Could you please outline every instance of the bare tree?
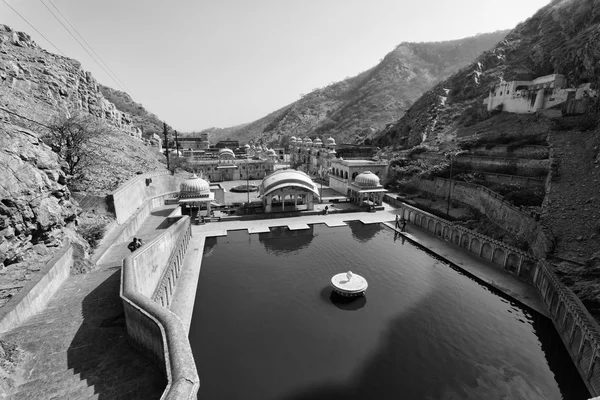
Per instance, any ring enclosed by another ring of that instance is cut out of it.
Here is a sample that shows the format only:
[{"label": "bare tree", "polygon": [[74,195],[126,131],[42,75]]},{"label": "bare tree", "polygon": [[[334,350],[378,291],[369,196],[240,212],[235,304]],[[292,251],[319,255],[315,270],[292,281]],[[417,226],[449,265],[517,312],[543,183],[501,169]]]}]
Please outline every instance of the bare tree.
[{"label": "bare tree", "polygon": [[43,138],[44,142],[49,145],[67,165],[67,173],[72,176],[77,176],[85,165],[87,160],[88,154],[87,144],[94,135],[100,134],[103,129],[101,125],[93,116],[84,114],[76,114],[71,116],[66,116],[62,115],[58,116],[50,123],[48,132]]}]

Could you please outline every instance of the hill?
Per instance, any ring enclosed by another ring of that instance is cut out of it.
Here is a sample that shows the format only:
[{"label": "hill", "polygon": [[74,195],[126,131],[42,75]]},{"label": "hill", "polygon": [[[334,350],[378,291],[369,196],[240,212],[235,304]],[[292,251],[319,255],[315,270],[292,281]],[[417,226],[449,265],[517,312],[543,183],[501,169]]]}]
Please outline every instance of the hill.
[{"label": "hill", "polygon": [[[67,240],[75,244],[77,261],[74,274],[90,268],[84,257],[90,249],[85,234],[89,222],[100,230],[109,220],[108,216],[94,214],[88,218],[75,199],[89,196],[102,198],[136,173],[164,169],[161,157],[151,144],[142,138],[133,116],[120,110],[103,96],[99,85],[92,74],[82,69],[78,61],[48,52],[37,45],[26,33],[14,31],[6,25],[0,25],[0,177],[0,268],[4,282],[0,290],[0,307],[13,296]],[[69,175],[65,162],[47,144],[48,127],[67,115],[81,115],[93,126],[89,139],[83,147],[89,161],[77,175]]]},{"label": "hill", "polygon": [[338,142],[361,143],[388,124],[398,119],[417,98],[436,83],[462,68],[484,51],[489,49],[501,40],[508,31],[498,31],[458,40],[428,43],[402,43],[389,53],[374,67],[355,76],[313,91],[305,95],[299,100],[271,113],[260,119],[236,129],[224,133],[219,138],[237,139],[241,141],[247,141],[251,139],[261,139],[265,142],[278,142],[283,136],[316,135],[334,137]]},{"label": "hill", "polygon": [[99,87],[102,94],[107,100],[114,104],[117,109],[122,112],[130,115],[134,126],[141,129],[144,137],[149,137],[152,133],[162,134],[163,130],[163,122],[154,114],[148,111],[140,104],[134,101],[128,93],[100,84]]},{"label": "hill", "polygon": [[590,97],[586,112],[582,115],[557,115],[545,117],[545,113],[526,115],[503,112],[494,109],[489,112],[483,102],[492,86],[503,81],[528,80],[554,73],[565,75],[568,87],[576,87],[583,83],[590,83],[592,90],[600,89],[600,48],[597,44],[600,37],[600,0],[555,0],[515,28],[499,43],[469,65],[428,91],[397,121],[375,135],[374,143],[383,148],[383,152],[393,157],[399,155],[401,149],[428,149],[441,153],[463,147],[465,143],[478,143],[484,150],[479,156],[486,156],[485,149],[492,149],[499,144],[509,149],[518,147],[530,139],[543,140],[550,149],[549,170],[544,183],[544,195],[540,210],[538,242],[532,249],[539,257],[549,257],[563,282],[572,288],[592,313],[600,320],[600,294],[597,288],[597,272],[600,268],[600,212],[591,204],[598,204],[600,189],[600,102],[598,97]]},{"label": "hill", "polygon": [[549,74],[558,73],[565,75],[570,85],[574,86],[587,82],[592,83],[592,87],[597,88],[600,80],[600,47],[595,45],[600,38],[599,24],[600,20],[600,2],[596,0],[555,0],[515,28],[497,45],[485,52],[469,65],[437,85],[419,98],[406,114],[392,125],[374,135],[376,143],[382,146],[393,145],[403,147],[413,147],[423,140],[443,142],[464,134],[465,129],[491,116],[482,104],[491,86],[501,81],[528,80]]}]

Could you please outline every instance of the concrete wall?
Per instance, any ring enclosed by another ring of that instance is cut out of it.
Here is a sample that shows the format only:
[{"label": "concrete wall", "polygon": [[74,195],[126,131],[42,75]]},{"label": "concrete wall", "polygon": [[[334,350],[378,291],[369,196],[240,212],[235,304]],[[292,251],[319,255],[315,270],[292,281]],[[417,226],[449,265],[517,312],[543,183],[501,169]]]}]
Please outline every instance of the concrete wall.
[{"label": "concrete wall", "polygon": [[0,333],[6,332],[16,327],[32,316],[41,311],[63,283],[68,278],[73,260],[73,247],[69,244],[64,247],[52,258],[36,276],[32,281],[28,282],[26,286],[1,309],[0,314]]},{"label": "concrete wall", "polygon": [[[500,195],[482,186],[453,180],[452,182],[451,199],[464,203],[476,209],[487,216],[491,220],[495,223],[518,237],[525,239],[531,244],[535,240],[538,224],[535,216],[514,206]],[[434,178],[431,180],[419,179],[412,181],[418,189],[435,195],[442,198],[447,198],[449,192],[450,180],[442,178]]]},{"label": "concrete wall", "polygon": [[[545,176],[549,168],[549,160],[537,160],[513,158],[499,158],[461,155],[454,158],[454,165],[470,169],[496,173],[506,173],[507,168],[515,171],[512,174],[537,177]],[[422,153],[412,156],[416,159],[433,162],[447,161],[444,155],[433,153]]]},{"label": "concrete wall", "polygon": [[348,180],[344,179],[334,176],[330,175],[329,178],[329,187],[344,196],[347,196]]},{"label": "concrete wall", "polygon": [[135,213],[136,210],[149,198],[166,193],[179,191],[179,185],[185,178],[171,175],[169,172],[158,172],[140,175],[131,179],[114,192],[108,196],[107,201],[114,211],[116,218],[118,224],[122,224]]},{"label": "concrete wall", "polygon": [[524,177],[516,175],[498,174],[492,173],[482,172],[485,181],[488,182],[503,184],[516,184],[524,186],[529,186],[544,187],[545,183],[544,179],[529,177]]},{"label": "concrete wall", "polygon": [[534,278],[534,284],[547,307],[551,315],[554,324],[563,342],[588,389],[594,397],[600,395],[600,327],[574,293],[560,282],[552,270],[551,266],[544,261],[540,261],[538,271]]},{"label": "concrete wall", "polygon": [[124,260],[121,279],[121,296],[123,300],[128,334],[133,343],[160,363],[168,379],[168,384],[161,399],[195,399],[199,386],[199,380],[186,330],[180,319],[166,307],[178,278],[183,260],[191,235],[191,229],[189,217],[184,216],[158,237],[139,250],[133,253]]}]

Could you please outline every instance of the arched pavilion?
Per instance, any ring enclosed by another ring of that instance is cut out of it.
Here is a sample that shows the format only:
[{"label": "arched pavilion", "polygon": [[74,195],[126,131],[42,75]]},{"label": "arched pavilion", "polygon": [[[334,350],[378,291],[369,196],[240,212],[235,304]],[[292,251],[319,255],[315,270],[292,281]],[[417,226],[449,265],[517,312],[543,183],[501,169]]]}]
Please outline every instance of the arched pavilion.
[{"label": "arched pavilion", "polygon": [[266,213],[277,211],[285,211],[314,210],[314,201],[319,198],[319,193],[316,185],[306,173],[300,171],[289,169],[276,171],[267,176],[262,182],[259,188],[262,199],[264,209]]},{"label": "arched pavilion", "polygon": [[180,185],[179,203],[183,215],[190,215],[193,219],[200,215],[210,215],[211,207],[211,202],[214,201],[214,194],[210,190],[210,184],[205,180],[193,174],[190,179],[183,181]]},{"label": "arched pavilion", "polygon": [[368,202],[372,205],[381,205],[385,191],[387,192],[380,183],[380,178],[369,170],[355,176],[354,182],[350,183],[348,188],[349,196],[352,202],[361,206],[364,202]]}]

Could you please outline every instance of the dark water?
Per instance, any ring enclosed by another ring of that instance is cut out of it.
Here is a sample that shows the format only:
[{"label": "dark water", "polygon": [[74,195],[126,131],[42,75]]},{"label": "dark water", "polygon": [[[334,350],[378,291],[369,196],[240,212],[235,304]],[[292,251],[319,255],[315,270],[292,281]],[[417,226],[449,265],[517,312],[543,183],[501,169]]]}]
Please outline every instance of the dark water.
[{"label": "dark water", "polygon": [[[198,398],[204,400],[253,399],[267,400],[350,399],[569,399],[582,400],[590,397],[551,322],[541,315],[517,305],[500,293],[481,284],[410,244],[395,239],[392,231],[380,225],[365,225],[357,221],[348,227],[332,228],[317,224],[309,230],[291,232],[283,228],[274,229],[270,234],[250,235],[244,231],[230,232],[227,237],[207,239],[190,334],[191,342],[201,381]],[[350,303],[332,297],[328,284],[333,274],[350,270],[365,277],[370,284],[366,297]]]}]

